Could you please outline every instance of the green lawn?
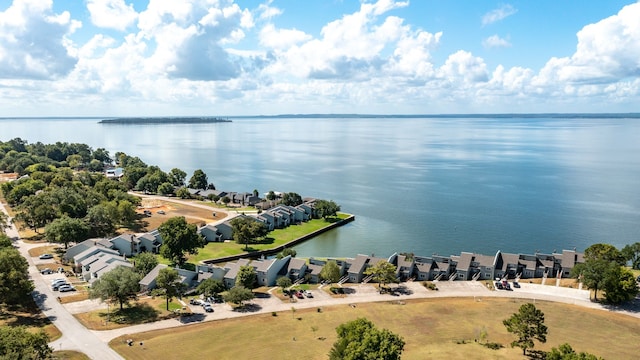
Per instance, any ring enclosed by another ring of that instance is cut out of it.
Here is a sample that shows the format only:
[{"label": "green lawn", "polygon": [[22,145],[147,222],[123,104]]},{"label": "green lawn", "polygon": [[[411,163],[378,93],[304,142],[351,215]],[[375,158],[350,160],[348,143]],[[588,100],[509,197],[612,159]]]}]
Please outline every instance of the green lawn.
[{"label": "green lawn", "polygon": [[[266,250],[280,246],[298,238],[323,228],[340,219],[348,218],[350,214],[339,213],[336,219],[329,219],[329,222],[322,219],[314,219],[297,225],[293,225],[283,229],[277,229],[269,233],[265,242],[260,244],[249,244],[249,251],[257,251]],[[198,255],[188,256],[188,262],[195,263],[205,260],[246,253],[245,246],[234,242],[227,242],[223,243],[209,243],[203,248],[199,250]],[[170,264],[169,260],[159,257],[160,263],[166,264]]]}]

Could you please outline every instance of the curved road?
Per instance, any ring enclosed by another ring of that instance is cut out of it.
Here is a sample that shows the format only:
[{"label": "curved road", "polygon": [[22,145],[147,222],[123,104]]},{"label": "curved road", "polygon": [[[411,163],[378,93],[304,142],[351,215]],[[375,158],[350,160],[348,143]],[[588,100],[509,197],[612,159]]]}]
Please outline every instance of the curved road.
[{"label": "curved road", "polygon": [[[49,344],[56,350],[75,350],[84,353],[91,359],[123,359],[120,355],[113,350],[93,333],[86,328],[61,304],[57,301],[56,296],[50,288],[46,281],[41,275],[28,251],[32,247],[42,246],[44,244],[26,244],[19,237],[17,230],[12,223],[6,231],[7,235],[11,238],[17,239],[16,244],[20,252],[27,260],[29,264],[29,275],[33,280],[35,288],[32,295],[37,305],[41,308],[43,312],[51,321],[63,334],[61,338]],[[4,204],[0,204],[1,210],[7,214]]]}]

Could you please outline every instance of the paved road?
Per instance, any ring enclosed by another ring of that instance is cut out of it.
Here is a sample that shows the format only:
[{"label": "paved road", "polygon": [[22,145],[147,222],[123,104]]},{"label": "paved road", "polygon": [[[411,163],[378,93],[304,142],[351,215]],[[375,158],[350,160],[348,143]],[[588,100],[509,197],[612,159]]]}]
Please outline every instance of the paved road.
[{"label": "paved road", "polygon": [[[42,246],[44,244],[27,244],[20,240],[18,232],[13,224],[6,232],[9,237],[17,239],[16,244],[20,252],[27,260],[29,264],[29,275],[33,279],[35,288],[32,295],[37,305],[41,308],[43,312],[63,334],[61,338],[49,344],[56,350],[74,350],[82,352],[92,359],[123,359],[120,355],[113,350],[93,333],[87,329],[76,320],[70,312],[65,309],[63,305],[58,302],[54,294],[46,280],[42,277],[28,251],[32,247]],[[7,213],[4,204],[0,204],[1,211]]]}]

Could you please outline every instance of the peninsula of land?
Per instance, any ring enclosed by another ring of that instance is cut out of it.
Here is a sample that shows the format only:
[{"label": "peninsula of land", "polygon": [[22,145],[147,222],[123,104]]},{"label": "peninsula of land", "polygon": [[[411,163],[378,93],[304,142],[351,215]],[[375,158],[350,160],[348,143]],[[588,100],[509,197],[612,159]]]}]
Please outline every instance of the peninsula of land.
[{"label": "peninsula of land", "polygon": [[122,118],[103,119],[98,123],[105,124],[188,124],[211,123],[224,123],[231,122],[231,120],[214,117],[126,117]]}]

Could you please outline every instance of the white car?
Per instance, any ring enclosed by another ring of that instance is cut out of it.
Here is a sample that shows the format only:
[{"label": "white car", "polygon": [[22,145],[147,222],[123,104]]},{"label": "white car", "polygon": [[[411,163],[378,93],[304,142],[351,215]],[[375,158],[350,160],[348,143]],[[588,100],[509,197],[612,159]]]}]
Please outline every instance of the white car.
[{"label": "white car", "polygon": [[53,259],[53,255],[51,254],[46,253],[41,255],[40,254],[39,259]]},{"label": "white car", "polygon": [[57,284],[64,283],[66,283],[66,279],[62,278],[56,278],[51,281],[51,285],[53,286]]},{"label": "white car", "polygon": [[62,287],[67,285],[71,286],[68,283],[64,282],[59,282],[52,285],[52,290],[57,291]]},{"label": "white car", "polygon": [[72,285],[68,284],[62,284],[58,289],[60,292],[75,291],[75,289]]}]

